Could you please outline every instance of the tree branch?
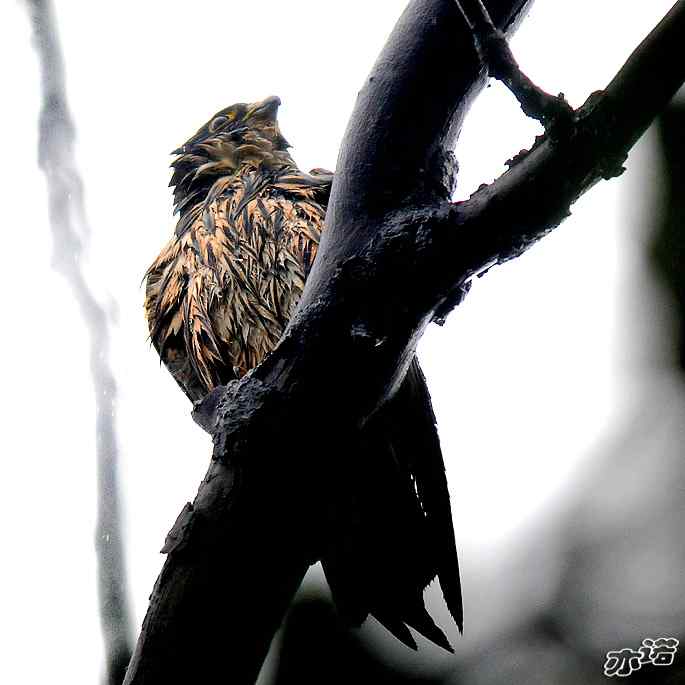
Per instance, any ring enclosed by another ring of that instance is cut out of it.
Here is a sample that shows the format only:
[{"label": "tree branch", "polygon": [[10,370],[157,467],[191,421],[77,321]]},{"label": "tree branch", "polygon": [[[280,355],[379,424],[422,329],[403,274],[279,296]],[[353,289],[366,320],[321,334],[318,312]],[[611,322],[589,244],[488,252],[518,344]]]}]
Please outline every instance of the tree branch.
[{"label": "tree branch", "polygon": [[[620,175],[629,151],[653,120],[667,105],[685,80],[685,63],[682,59],[682,42],[685,37],[685,2],[680,0],[635,50],[604,91],[594,92],[575,114],[575,123],[553,140],[549,135],[538,139],[532,149],[517,156],[506,173],[488,186],[484,186],[465,202],[450,205],[446,203],[435,213],[436,226],[435,256],[454,278],[481,271],[488,266],[515,258],[555,227],[567,216],[574,201],[601,179],[607,179]],[[447,248],[455,258],[449,266],[438,252]]]},{"label": "tree branch", "polygon": [[[603,100],[595,99],[577,114],[577,122],[566,140],[543,139],[500,179],[462,204],[449,203],[456,170],[451,153],[464,116],[486,79],[467,25],[453,0],[413,0],[405,11],[360,93],[342,145],[319,254],[296,313],[277,349],[246,377],[210,394],[195,410],[196,419],[214,435],[214,458],[193,505],[187,505],[164,547],[168,556],[158,581],[127,678],[127,684],[213,682],[231,676],[231,683],[252,683],[272,635],[307,565],[331,545],[348,496],[365,467],[355,461],[358,428],[392,395],[403,378],[424,328],[474,273],[492,264],[514,257],[556,225],[567,213],[571,202],[599,178],[617,174],[626,151],[684,78],[683,66],[661,61],[652,49],[641,49],[629,64],[631,76],[611,83]],[[671,57],[676,36],[683,36],[681,1],[650,41]],[[524,12],[526,1],[491,2],[490,12],[496,26],[509,31]],[[646,73],[644,63],[668,70],[667,85],[645,84],[644,96],[654,100],[648,107],[628,93],[638,92],[637,75]]]},{"label": "tree branch", "polygon": [[527,116],[537,119],[548,129],[553,125],[560,126],[569,123],[573,115],[573,110],[561,94],[557,97],[548,94],[533,83],[521,70],[509,46],[505,34],[496,28],[482,0],[455,0],[471,30],[476,49],[482,61],[488,68],[489,75],[501,81],[512,92],[519,102],[523,111]]},{"label": "tree branch", "polygon": [[46,177],[49,205],[49,217],[54,240],[53,266],[65,279],[75,298],[90,339],[90,369],[93,385],[96,418],[97,500],[98,506],[95,536],[99,609],[106,659],[104,679],[105,685],[120,685],[131,655],[131,627],[121,523],[118,471],[118,445],[115,424],[117,386],[109,363],[110,333],[108,315],[92,292],[80,262],[83,252],[83,243],[90,233],[83,202],[83,183],[74,158],[75,128],[68,109],[63,59],[52,3],[48,0],[27,0],[41,72],[43,102],[39,125],[39,164]]}]

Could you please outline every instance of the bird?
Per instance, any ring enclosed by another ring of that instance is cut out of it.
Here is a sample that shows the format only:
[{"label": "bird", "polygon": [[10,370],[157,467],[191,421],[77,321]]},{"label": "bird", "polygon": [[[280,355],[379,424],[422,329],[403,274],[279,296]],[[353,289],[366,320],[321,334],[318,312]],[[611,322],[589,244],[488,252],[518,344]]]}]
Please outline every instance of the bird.
[{"label": "bird", "polygon": [[[294,161],[278,124],[279,97],[272,96],[255,103],[237,103],[220,110],[180,147],[174,150],[170,185],[173,189],[174,213],[179,215],[173,235],[145,273],[145,312],[152,344],[179,387],[195,403],[215,388],[241,378],[275,349],[296,307],[317,252],[334,174],[320,167],[304,173]],[[435,418],[425,378],[415,356],[397,393],[362,427],[359,443],[363,473],[355,479],[354,514],[340,524],[320,560],[340,616],[351,625],[359,625],[371,614],[409,648],[418,649],[409,626],[450,652],[450,642],[425,610],[423,591],[437,577],[448,609],[461,633],[463,626],[461,583],[446,475]]]}]

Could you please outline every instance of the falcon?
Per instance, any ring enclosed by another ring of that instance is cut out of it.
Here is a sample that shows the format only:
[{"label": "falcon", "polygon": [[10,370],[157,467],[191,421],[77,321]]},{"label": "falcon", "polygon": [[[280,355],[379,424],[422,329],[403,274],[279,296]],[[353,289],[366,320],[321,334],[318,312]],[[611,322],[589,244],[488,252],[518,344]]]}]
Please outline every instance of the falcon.
[{"label": "falcon", "polygon": [[[276,347],[297,304],[316,254],[333,176],[321,168],[303,173],[294,162],[276,119],[281,100],[274,95],[254,104],[239,103],[220,110],[172,155],[174,209],[179,215],[173,236],[146,272],[145,312],[152,342],[165,366],[191,401],[201,400],[211,389],[242,377]],[[449,611],[462,631],[462,609],[459,571],[445,471],[430,397],[418,360],[414,359],[399,390],[363,429],[359,442],[364,472],[359,474],[354,500],[357,511],[321,561],[340,615],[356,626],[372,614],[403,643],[417,647],[408,625],[451,652],[451,645],[424,608],[423,590],[437,576]]]}]

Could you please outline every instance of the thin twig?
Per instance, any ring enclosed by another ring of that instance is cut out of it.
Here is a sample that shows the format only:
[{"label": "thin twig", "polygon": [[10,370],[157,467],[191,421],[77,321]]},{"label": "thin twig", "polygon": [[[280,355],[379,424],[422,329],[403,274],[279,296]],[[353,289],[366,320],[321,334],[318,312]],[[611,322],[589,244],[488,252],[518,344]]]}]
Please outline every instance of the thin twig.
[{"label": "thin twig", "polygon": [[505,34],[496,28],[491,19],[487,9],[481,0],[455,0],[472,32],[476,49],[482,62],[487,66],[489,75],[503,83],[512,92],[519,102],[524,114],[541,122],[546,129],[570,123],[575,113],[561,93],[557,96],[552,96],[534,84],[520,68],[510,48]]}]

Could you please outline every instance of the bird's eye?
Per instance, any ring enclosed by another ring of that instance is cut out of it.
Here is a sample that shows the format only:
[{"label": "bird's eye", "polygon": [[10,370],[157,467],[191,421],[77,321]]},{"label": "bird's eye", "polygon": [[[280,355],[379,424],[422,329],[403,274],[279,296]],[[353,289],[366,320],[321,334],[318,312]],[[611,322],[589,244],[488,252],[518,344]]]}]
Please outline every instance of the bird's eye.
[{"label": "bird's eye", "polygon": [[228,122],[228,118],[224,115],[215,117],[210,123],[209,126],[209,131],[213,133],[219,128]]}]

